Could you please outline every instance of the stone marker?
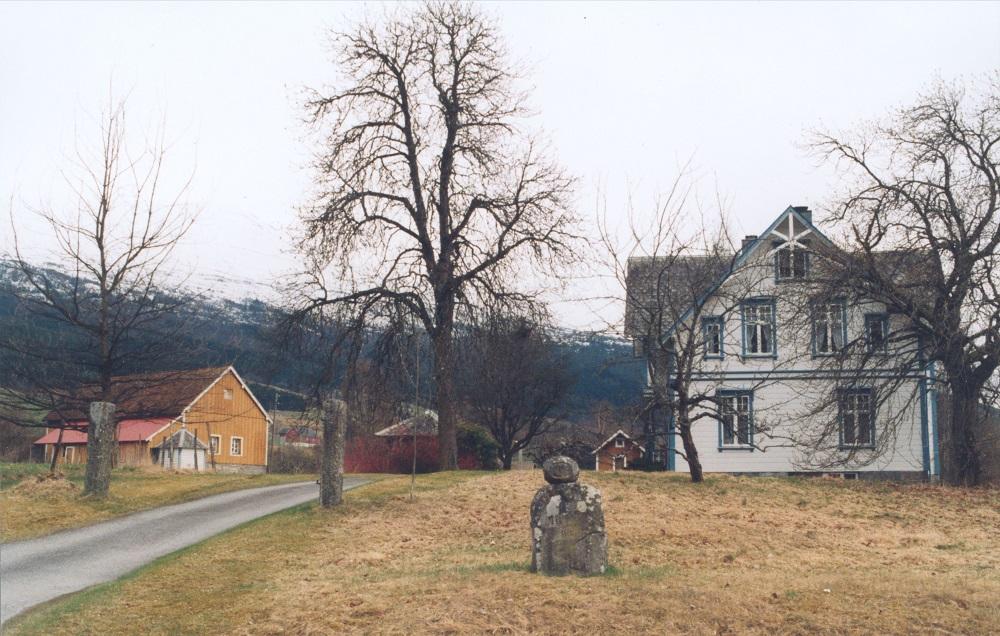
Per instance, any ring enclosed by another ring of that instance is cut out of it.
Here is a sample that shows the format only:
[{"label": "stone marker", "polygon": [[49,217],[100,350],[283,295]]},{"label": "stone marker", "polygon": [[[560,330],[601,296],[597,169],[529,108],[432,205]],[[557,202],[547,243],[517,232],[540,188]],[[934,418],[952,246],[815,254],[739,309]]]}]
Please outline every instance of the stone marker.
[{"label": "stone marker", "polygon": [[595,487],[577,483],[580,468],[573,459],[561,455],[546,460],[543,465],[544,476],[549,485],[544,486],[536,493],[531,506],[532,571],[553,575],[594,575],[604,573],[607,565],[607,540],[600,492]]}]

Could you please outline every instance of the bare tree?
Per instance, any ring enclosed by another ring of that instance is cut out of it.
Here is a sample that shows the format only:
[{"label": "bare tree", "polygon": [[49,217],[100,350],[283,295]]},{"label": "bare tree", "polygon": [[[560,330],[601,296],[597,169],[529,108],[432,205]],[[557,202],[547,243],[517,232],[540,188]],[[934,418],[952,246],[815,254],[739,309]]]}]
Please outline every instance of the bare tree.
[{"label": "bare tree", "polygon": [[555,345],[542,326],[530,320],[484,309],[483,317],[470,327],[468,335],[462,339],[461,360],[463,371],[459,384],[459,391],[470,420],[490,431],[499,446],[499,456],[504,470],[510,470],[515,453],[529,445],[537,436],[546,432],[555,418],[560,416],[574,381]]},{"label": "bare tree", "polygon": [[940,82],[913,103],[896,111],[887,120],[862,126],[853,134],[818,133],[811,146],[821,158],[835,162],[844,175],[845,185],[833,204],[831,222],[846,226],[842,250],[832,250],[824,256],[834,265],[827,287],[883,305],[890,319],[884,339],[905,357],[900,366],[920,372],[932,363],[944,370],[940,379],[952,396],[946,427],[951,442],[949,459],[955,484],[973,485],[980,481],[980,459],[973,424],[983,412],[981,404],[992,397],[1000,360],[1000,289],[996,272],[1000,266],[1000,174],[1000,75],[994,74],[968,89]]},{"label": "bare tree", "polygon": [[[11,210],[13,253],[7,260],[10,285],[16,300],[16,311],[29,313],[33,318],[30,330],[0,332],[0,350],[6,362],[16,365],[19,382],[9,396],[38,410],[54,413],[47,425],[64,426],[72,419],[89,419],[85,494],[106,496],[117,445],[113,402],[121,400],[130,387],[116,386],[116,379],[124,373],[160,365],[174,352],[176,332],[183,326],[173,315],[191,298],[187,295],[166,293],[171,253],[194,219],[179,203],[187,184],[172,198],[163,198],[161,179],[166,152],[162,139],[135,155],[126,148],[125,103],[118,103],[102,117],[100,152],[94,161],[78,150],[80,178],[67,180],[78,198],[74,209],[34,209],[23,217]],[[22,251],[17,229],[31,215],[47,229],[54,247],[48,257],[55,261],[57,269],[35,266]]]},{"label": "bare tree", "polygon": [[[625,239],[610,229],[605,217],[598,221],[609,270],[625,296],[625,335],[632,338],[638,354],[646,359],[650,381],[641,413],[647,465],[650,469],[659,448],[685,458],[693,482],[703,481],[702,466],[692,432],[695,424],[704,419],[718,422],[725,436],[749,445],[757,445],[753,432],[767,432],[766,417],[751,419],[742,415],[738,404],[718,392],[721,383],[699,378],[707,361],[721,357],[723,344],[734,321],[725,322],[720,318],[737,310],[771,271],[759,261],[741,258],[755,238],[738,247],[734,244],[720,203],[717,218],[700,212],[692,216],[691,185],[687,172],[682,170],[669,192],[656,203],[655,212],[646,222],[630,206]],[[755,345],[763,351],[774,351],[774,329],[761,331]],[[766,374],[753,382],[756,389],[769,381]],[[673,435],[680,437],[682,449],[669,442]]]},{"label": "bare tree", "polygon": [[307,102],[309,121],[326,135],[316,162],[316,199],[302,211],[305,234],[301,248],[336,274],[342,285],[335,294],[313,296],[311,306],[392,304],[404,308],[422,324],[432,343],[442,469],[457,466],[454,337],[455,320],[463,304],[487,299],[515,304],[531,304],[533,276],[557,273],[559,263],[572,258],[576,218],[567,206],[572,180],[546,155],[542,144],[518,128],[525,115],[525,95],[517,89],[518,71],[509,61],[497,25],[475,6],[457,3],[430,4],[401,10],[378,25],[366,24],[332,37],[342,81],[337,89],[314,92]]}]

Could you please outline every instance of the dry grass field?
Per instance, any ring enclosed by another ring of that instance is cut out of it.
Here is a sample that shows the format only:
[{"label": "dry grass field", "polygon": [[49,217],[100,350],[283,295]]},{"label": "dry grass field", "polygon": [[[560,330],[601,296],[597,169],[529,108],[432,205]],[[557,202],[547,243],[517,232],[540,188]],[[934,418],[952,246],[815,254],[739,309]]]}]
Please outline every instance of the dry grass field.
[{"label": "dry grass field", "polygon": [[346,504],[331,513],[307,506],[271,516],[164,559],[119,582],[103,586],[33,611],[10,627],[9,634],[128,634],[229,633],[233,634],[420,633],[576,633],[739,634],[946,633],[986,634],[1000,631],[1000,490],[963,491],[937,487],[824,480],[714,477],[696,487],[680,475],[584,474],[582,480],[599,485],[604,494],[612,570],[595,578],[550,578],[529,573],[528,505],[542,474],[528,471],[499,474],[448,473],[419,477],[416,502],[407,501],[407,478],[390,478],[348,493]]},{"label": "dry grass field", "polygon": [[82,498],[83,466],[71,466],[59,469],[67,471],[58,479],[46,479],[47,467],[42,464],[17,464],[3,463],[0,467],[0,540],[7,541],[36,537],[69,528],[82,526],[125,514],[158,506],[173,504],[209,495],[235,490],[313,479],[305,475],[251,475],[200,473],[165,471],[159,468],[121,468],[113,471],[110,493],[105,500]]}]

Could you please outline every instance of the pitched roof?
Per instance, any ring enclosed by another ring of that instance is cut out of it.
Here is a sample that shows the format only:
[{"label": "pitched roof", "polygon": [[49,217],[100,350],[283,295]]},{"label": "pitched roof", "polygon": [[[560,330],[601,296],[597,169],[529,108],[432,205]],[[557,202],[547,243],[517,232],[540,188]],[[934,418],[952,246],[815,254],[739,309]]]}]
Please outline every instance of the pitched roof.
[{"label": "pitched roof", "polygon": [[201,440],[196,438],[188,429],[182,428],[169,437],[163,439],[158,448],[194,448],[207,450],[208,446]]},{"label": "pitched roof", "polygon": [[663,333],[680,318],[682,314],[707,292],[716,280],[728,270],[732,259],[731,255],[720,254],[707,256],[697,255],[638,257],[629,258],[627,265],[626,282],[625,336],[639,339],[651,334]]},{"label": "pitched roof", "polygon": [[415,435],[428,437],[438,435],[438,415],[433,411],[427,410],[422,414],[416,415],[403,420],[396,424],[383,429],[375,433],[375,436],[384,437],[409,437]]},{"label": "pitched roof", "polygon": [[636,445],[641,450],[645,452],[644,447],[640,445],[630,436],[621,429],[618,429],[617,431],[601,444],[590,453],[592,454],[596,454],[610,443],[620,436],[624,437],[628,441]]},{"label": "pitched roof", "polygon": [[[116,405],[116,416],[123,418],[176,417],[216,380],[231,368],[229,366],[117,376],[113,379],[112,400]],[[86,419],[85,405],[97,397],[97,388],[91,384],[66,397],[66,406],[58,411],[53,411],[45,418],[49,421]]]},{"label": "pitched roof", "polygon": [[[132,442],[147,441],[153,435],[171,422],[172,418],[156,418],[152,419],[126,419],[118,422],[118,442]],[[72,428],[67,428],[63,434],[62,445],[86,444],[88,437],[86,431],[87,422],[83,420],[69,423]],[[52,429],[33,444],[56,444],[59,437],[59,429]]]},{"label": "pitched roof", "polygon": [[[781,231],[788,231],[787,237],[794,240],[806,235],[817,238],[822,245],[834,246],[833,242],[812,223],[811,213],[806,206],[788,206],[761,235],[751,237],[732,258],[722,254],[710,257],[684,256],[651,257],[651,263],[645,263],[640,259],[630,259],[626,287],[632,278],[634,287],[627,292],[626,315],[626,335],[635,338],[652,333],[668,334],[690,316],[697,303],[708,298],[762,246],[770,245],[773,233],[782,236]],[[630,276],[633,260],[637,269],[634,279]],[[676,316],[675,320],[670,321],[669,316]]]}]

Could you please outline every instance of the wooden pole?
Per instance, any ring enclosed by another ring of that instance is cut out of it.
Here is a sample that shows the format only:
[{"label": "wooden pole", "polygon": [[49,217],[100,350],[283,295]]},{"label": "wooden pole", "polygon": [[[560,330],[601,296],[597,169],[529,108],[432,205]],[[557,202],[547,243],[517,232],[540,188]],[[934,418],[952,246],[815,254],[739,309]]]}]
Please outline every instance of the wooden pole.
[{"label": "wooden pole", "polygon": [[415,403],[419,414],[414,418],[412,428],[412,454],[411,477],[409,498],[412,503],[414,501],[415,481],[417,458],[417,428],[419,423],[420,397],[420,347],[419,334],[414,328],[416,341],[415,346],[416,353],[415,380]]},{"label": "wooden pole", "polygon": [[198,440],[197,429],[194,429],[193,434],[194,442],[193,447],[194,445],[193,453],[194,451],[194,468],[197,472],[199,471],[198,452]]},{"label": "wooden pole", "polygon": [[[211,423],[206,421],[207,432],[209,437],[209,450],[211,465],[213,472],[216,472],[215,450],[212,444],[212,440]],[[221,437],[220,442],[221,444]]]},{"label": "wooden pole", "polygon": [[57,465],[59,451],[62,445],[63,436],[65,429],[65,422],[63,422],[59,430],[58,438],[54,447],[50,465],[50,473],[54,473]]}]

